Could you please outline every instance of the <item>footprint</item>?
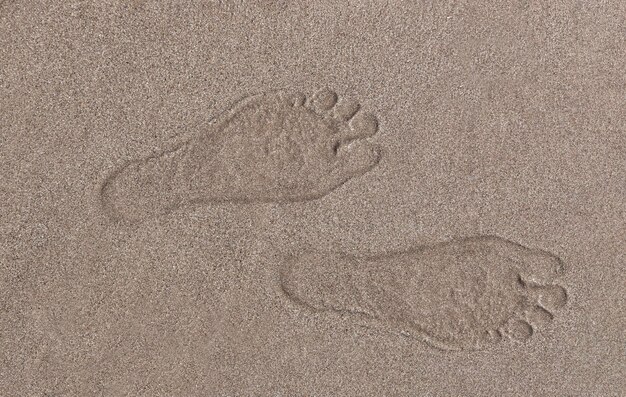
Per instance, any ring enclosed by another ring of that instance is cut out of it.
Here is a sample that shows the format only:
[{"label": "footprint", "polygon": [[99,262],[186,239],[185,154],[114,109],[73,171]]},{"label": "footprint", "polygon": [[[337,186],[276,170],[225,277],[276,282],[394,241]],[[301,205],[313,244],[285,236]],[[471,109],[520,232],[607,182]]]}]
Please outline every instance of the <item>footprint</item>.
[{"label": "footprint", "polygon": [[555,311],[567,303],[567,291],[553,281],[563,270],[562,262],[556,256],[540,250],[530,249],[499,237],[480,236],[431,245],[413,250],[365,258],[360,258],[338,253],[307,253],[289,259],[280,271],[280,287],[288,298],[306,308],[317,312],[328,311],[360,319],[368,326],[418,339],[443,350],[479,350],[504,340],[526,341],[536,332],[552,321]]},{"label": "footprint", "polygon": [[247,97],[217,118],[202,132],[168,150],[132,161],[116,171],[104,181],[100,193],[102,204],[109,215],[116,220],[138,221],[166,213],[185,204],[220,202],[246,203],[259,202],[290,202],[311,200],[324,196],[350,179],[363,174],[374,167],[380,160],[380,148],[365,139],[374,135],[378,129],[378,121],[373,115],[361,111],[359,103],[339,98],[333,91],[323,89],[308,98],[298,92],[276,91]]}]

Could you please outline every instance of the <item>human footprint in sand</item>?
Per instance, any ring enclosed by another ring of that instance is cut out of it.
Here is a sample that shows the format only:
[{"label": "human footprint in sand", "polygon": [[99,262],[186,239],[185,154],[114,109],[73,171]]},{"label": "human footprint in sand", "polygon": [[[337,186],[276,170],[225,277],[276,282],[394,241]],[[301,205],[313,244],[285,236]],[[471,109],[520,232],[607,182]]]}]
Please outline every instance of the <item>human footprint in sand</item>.
[{"label": "human footprint in sand", "polygon": [[280,271],[280,287],[285,296],[302,307],[315,312],[332,312],[348,318],[359,319],[367,326],[418,339],[443,350],[470,350],[483,349],[504,340],[525,341],[552,321],[556,311],[567,303],[566,289],[554,281],[565,270],[560,259],[545,251],[527,248],[508,240],[492,236],[480,236],[426,246],[402,252],[361,258],[339,253],[310,252],[290,257]]},{"label": "human footprint in sand", "polygon": [[[524,341],[553,320],[555,312],[567,303],[567,291],[553,281],[564,269],[558,257],[540,250],[530,249],[499,237],[481,236],[421,247],[398,253],[362,258],[336,253],[303,253],[292,258],[280,269],[280,290],[293,301],[310,310],[333,312],[361,318],[368,325],[425,341],[434,346],[447,350],[480,349],[505,339]],[[247,97],[216,119],[204,130],[160,153],[130,162],[116,171],[105,180],[101,190],[102,204],[109,215],[117,221],[132,222],[163,214],[186,204],[220,202],[242,203],[265,202],[292,202],[310,200],[324,196],[347,181],[372,169],[380,161],[380,149],[367,140],[378,131],[378,123],[375,117],[361,111],[357,103],[339,99],[334,92],[325,89],[308,98],[298,92],[278,91]]]},{"label": "human footprint in sand", "polygon": [[261,202],[290,202],[310,200],[322,197],[352,178],[363,174],[374,167],[380,160],[380,148],[366,140],[378,131],[378,120],[370,114],[361,111],[359,103],[339,99],[336,93],[324,88],[308,99],[301,93],[290,91],[277,91],[251,96],[240,101],[210,123],[207,128],[169,149],[130,162],[117,170],[106,179],[101,189],[102,205],[112,218],[119,221],[137,221],[163,214],[186,204],[220,202],[244,203]]}]

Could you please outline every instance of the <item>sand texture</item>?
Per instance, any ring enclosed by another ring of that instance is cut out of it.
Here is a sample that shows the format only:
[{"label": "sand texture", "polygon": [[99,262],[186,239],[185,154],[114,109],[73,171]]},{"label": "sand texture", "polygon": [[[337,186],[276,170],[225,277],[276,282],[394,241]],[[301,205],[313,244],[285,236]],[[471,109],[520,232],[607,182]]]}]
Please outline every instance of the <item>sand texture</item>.
[{"label": "sand texture", "polygon": [[626,5],[624,1],[320,1],[218,0],[36,1],[0,0],[0,396],[553,396],[626,397]]}]

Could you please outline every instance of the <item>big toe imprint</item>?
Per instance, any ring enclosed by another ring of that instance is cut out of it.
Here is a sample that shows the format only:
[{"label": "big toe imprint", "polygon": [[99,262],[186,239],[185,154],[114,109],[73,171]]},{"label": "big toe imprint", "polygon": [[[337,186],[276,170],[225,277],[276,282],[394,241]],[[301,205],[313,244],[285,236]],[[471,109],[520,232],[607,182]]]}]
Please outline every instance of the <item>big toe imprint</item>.
[{"label": "big toe imprint", "polygon": [[139,220],[164,213],[181,205],[192,203],[228,202],[236,203],[305,201],[323,197],[347,181],[371,170],[381,160],[380,148],[367,140],[377,133],[379,126],[377,118],[361,109],[361,105],[353,100],[341,98],[333,91],[322,89],[308,98],[300,93],[292,91],[274,91],[244,98],[218,117],[204,130],[198,132],[172,149],[134,160],[114,172],[104,183],[101,196],[103,204],[113,218],[121,220]]},{"label": "big toe imprint", "polygon": [[333,312],[357,318],[366,325],[421,340],[437,348],[448,350],[471,350],[482,349],[505,340],[517,342],[526,341],[540,329],[548,330],[556,312],[568,302],[566,289],[553,281],[563,270],[562,262],[553,255],[543,251],[530,249],[498,237],[483,236],[452,241],[393,254],[364,258],[334,253],[307,253],[290,259],[281,270],[280,284],[285,295],[291,300],[310,310]]}]

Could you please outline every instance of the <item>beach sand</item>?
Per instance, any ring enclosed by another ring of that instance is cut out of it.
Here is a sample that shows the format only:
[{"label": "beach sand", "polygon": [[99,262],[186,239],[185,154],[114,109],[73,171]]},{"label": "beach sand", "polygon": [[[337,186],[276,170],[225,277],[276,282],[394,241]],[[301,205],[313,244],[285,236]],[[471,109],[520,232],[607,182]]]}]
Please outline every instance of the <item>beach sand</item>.
[{"label": "beach sand", "polygon": [[625,2],[536,1],[491,2],[463,0],[425,1],[102,1],[44,2],[4,0],[0,10],[0,396],[626,396],[626,296],[624,272],[626,261],[626,8]]}]

